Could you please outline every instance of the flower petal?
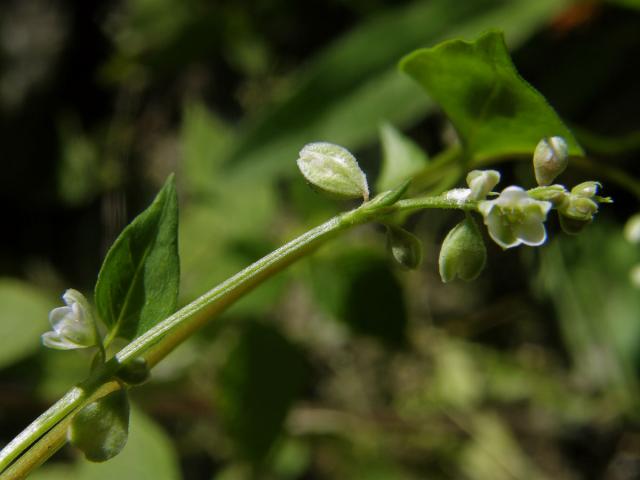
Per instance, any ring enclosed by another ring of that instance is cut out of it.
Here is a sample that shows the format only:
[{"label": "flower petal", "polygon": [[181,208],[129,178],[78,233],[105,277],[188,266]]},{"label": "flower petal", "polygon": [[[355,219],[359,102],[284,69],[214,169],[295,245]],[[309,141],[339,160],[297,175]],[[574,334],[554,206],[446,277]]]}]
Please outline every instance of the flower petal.
[{"label": "flower petal", "polygon": [[485,224],[487,225],[489,234],[494,241],[504,249],[512,248],[519,245],[521,242],[513,232],[510,224],[505,221],[499,209],[493,209],[485,218]]},{"label": "flower petal", "polygon": [[49,314],[49,321],[54,331],[59,331],[64,323],[71,320],[73,317],[73,312],[71,307],[66,306],[64,307],[58,307],[51,310]]},{"label": "flower petal", "polygon": [[528,221],[522,223],[514,226],[514,233],[520,240],[523,243],[530,246],[538,246],[543,244],[547,237],[544,225],[541,221],[528,220]]},{"label": "flower petal", "polygon": [[518,206],[518,204],[524,200],[529,199],[527,192],[519,186],[509,186],[504,189],[496,200],[497,204],[501,206],[513,208]]},{"label": "flower petal", "polygon": [[60,337],[54,332],[47,332],[43,334],[42,333],[41,338],[42,343],[45,347],[61,350],[68,350],[82,348],[77,345],[72,343],[67,340]]}]

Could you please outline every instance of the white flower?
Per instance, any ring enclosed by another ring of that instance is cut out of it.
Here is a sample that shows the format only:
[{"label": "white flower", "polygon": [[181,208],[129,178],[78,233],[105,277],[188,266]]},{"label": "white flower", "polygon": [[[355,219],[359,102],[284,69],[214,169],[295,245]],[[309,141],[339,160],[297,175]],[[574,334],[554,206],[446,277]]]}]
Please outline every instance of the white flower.
[{"label": "white flower", "polygon": [[481,200],[485,199],[487,195],[500,181],[500,173],[495,170],[474,170],[469,172],[466,178],[467,183],[469,186],[471,191],[469,198],[473,200]]},{"label": "white flower", "polygon": [[96,345],[96,334],[92,315],[86,298],[79,292],[69,288],[62,297],[66,306],[53,309],[49,314],[49,318],[53,331],[44,333],[41,337],[43,345],[55,349],[66,350],[84,348],[90,347]]},{"label": "white flower", "polygon": [[550,202],[536,200],[530,197],[524,189],[516,186],[511,186],[504,189],[497,199],[479,202],[478,211],[482,214],[490,236],[497,243],[504,249],[515,247],[521,244],[536,246],[543,244],[546,239],[546,231],[544,225],[548,211],[553,207]]}]

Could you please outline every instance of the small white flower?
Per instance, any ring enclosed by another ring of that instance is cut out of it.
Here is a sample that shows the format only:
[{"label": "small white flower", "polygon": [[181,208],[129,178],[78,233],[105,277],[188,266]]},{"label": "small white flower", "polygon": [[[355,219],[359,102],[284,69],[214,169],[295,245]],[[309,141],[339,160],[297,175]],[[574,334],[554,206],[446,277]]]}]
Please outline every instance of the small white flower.
[{"label": "small white flower", "polygon": [[63,350],[77,349],[90,347],[96,345],[96,334],[92,316],[87,300],[80,292],[69,288],[62,297],[66,306],[53,309],[49,314],[49,318],[53,331],[44,333],[41,337],[43,345],[51,348]]},{"label": "small white flower", "polygon": [[473,200],[484,200],[489,192],[500,182],[500,173],[495,170],[474,170],[469,172],[466,178],[467,184],[469,185],[471,192],[469,198]]},{"label": "small white flower", "polygon": [[525,190],[517,186],[511,186],[504,189],[497,199],[486,201],[481,201],[478,206],[478,210],[482,214],[490,236],[497,243],[504,249],[515,247],[521,244],[536,246],[543,244],[546,239],[546,231],[544,225],[548,211],[553,207],[550,202],[536,200],[530,197]]}]

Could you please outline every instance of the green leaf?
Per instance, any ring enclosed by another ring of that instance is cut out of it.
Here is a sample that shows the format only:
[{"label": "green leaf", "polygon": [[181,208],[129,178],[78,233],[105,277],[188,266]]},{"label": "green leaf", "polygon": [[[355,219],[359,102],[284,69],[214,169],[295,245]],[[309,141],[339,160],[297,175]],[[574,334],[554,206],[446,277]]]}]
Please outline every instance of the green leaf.
[{"label": "green leaf", "polygon": [[269,327],[256,323],[249,323],[247,328],[241,331],[241,335],[231,351],[225,365],[219,373],[217,404],[222,421],[233,440],[240,454],[254,462],[259,462],[269,452],[274,441],[281,431],[283,422],[290,407],[299,394],[307,376],[307,362],[301,352],[277,331]]},{"label": "green leaf", "polygon": [[174,179],[171,175],[153,203],[124,229],[107,254],[99,274],[95,290],[95,301],[100,316],[110,330],[110,338],[117,336],[132,339],[148,330],[175,310],[177,301],[179,278],[179,262],[177,244],[178,222],[178,207]]},{"label": "green leaf", "polygon": [[49,311],[55,306],[55,302],[49,299],[43,292],[28,284],[14,279],[5,278],[0,280],[0,338],[4,339],[0,351],[0,369],[16,362],[37,351],[40,344],[40,335],[50,328],[47,320]]},{"label": "green leaf", "polygon": [[376,183],[376,188],[378,192],[394,189],[403,183],[425,167],[428,162],[428,158],[425,152],[416,144],[412,140],[405,136],[389,123],[383,123],[380,128],[380,137],[383,151],[381,172]]},{"label": "green leaf", "polygon": [[72,444],[83,451],[87,460],[94,462],[103,462],[119,454],[127,442],[129,422],[129,404],[126,391],[121,388],[89,404],[76,414],[69,429],[69,439]]},{"label": "green leaf", "polygon": [[135,408],[131,409],[130,433],[126,448],[116,457],[107,462],[101,463],[92,463],[81,458],[74,464],[57,465],[59,462],[51,462],[31,474],[29,478],[40,480],[67,480],[71,478],[75,480],[102,480],[125,479],[152,480],[177,480],[181,478],[178,460],[170,440],[158,425]]},{"label": "green leaf", "polygon": [[181,478],[177,456],[170,439],[160,427],[148,417],[144,416],[137,408],[132,408],[131,414],[130,433],[126,448],[116,457],[106,463],[94,463],[82,461],[78,467],[77,475],[72,478],[79,480],[108,480],[133,478],[143,480],[177,480]]},{"label": "green leaf", "polygon": [[448,41],[434,47],[415,51],[402,60],[400,68],[416,80],[442,108],[456,128],[469,158],[476,163],[500,156],[519,154],[531,154],[542,137],[562,136],[567,142],[569,155],[582,155],[582,150],[572,134],[540,93],[519,76],[511,60],[502,33],[492,30],[473,42],[458,40]]}]

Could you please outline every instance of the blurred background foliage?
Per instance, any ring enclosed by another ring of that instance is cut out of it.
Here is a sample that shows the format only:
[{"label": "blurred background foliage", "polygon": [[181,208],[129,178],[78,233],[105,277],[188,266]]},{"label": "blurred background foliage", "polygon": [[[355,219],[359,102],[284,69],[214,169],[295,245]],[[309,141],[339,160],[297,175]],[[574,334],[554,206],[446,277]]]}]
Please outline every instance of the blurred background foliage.
[{"label": "blurred background foliage", "polygon": [[[71,448],[62,451],[33,478],[264,479],[640,479],[639,375],[640,371],[640,291],[629,282],[628,269],[640,260],[640,252],[621,237],[624,220],[638,209],[640,133],[638,71],[640,20],[638,1],[484,0],[404,0],[246,1],[164,0],[96,1],[6,0],[0,6],[0,133],[3,161],[0,192],[4,226],[0,254],[0,442],[7,442],[85,373],[83,354],[43,350],[38,335],[47,330],[47,313],[68,286],[90,293],[104,253],[124,225],[148,203],[169,173],[176,171],[181,199],[181,300],[183,304],[285,241],[336,213],[342,206],[310,191],[295,168],[296,153],[305,143],[321,140],[341,144],[357,154],[373,185],[392,181],[388,172],[380,177],[380,136],[394,137],[396,127],[432,156],[451,143],[452,131],[432,101],[395,65],[413,49],[456,37],[471,39],[490,27],[504,30],[517,68],[552,104],[576,134],[589,157],[563,174],[568,185],[596,177],[616,203],[603,208],[596,222],[578,237],[563,236],[554,218],[546,246],[504,252],[489,244],[489,267],[474,284],[441,284],[437,270],[438,245],[458,218],[444,211],[411,217],[410,227],[425,243],[425,263],[418,272],[401,272],[386,258],[383,231],[375,226],[358,229],[289,269],[236,305],[159,365],[150,382],[132,392],[136,404],[128,447],[118,458],[104,464],[87,464]],[[532,185],[530,165],[514,161],[500,164],[507,180]],[[429,161],[418,153],[413,162]]]}]

